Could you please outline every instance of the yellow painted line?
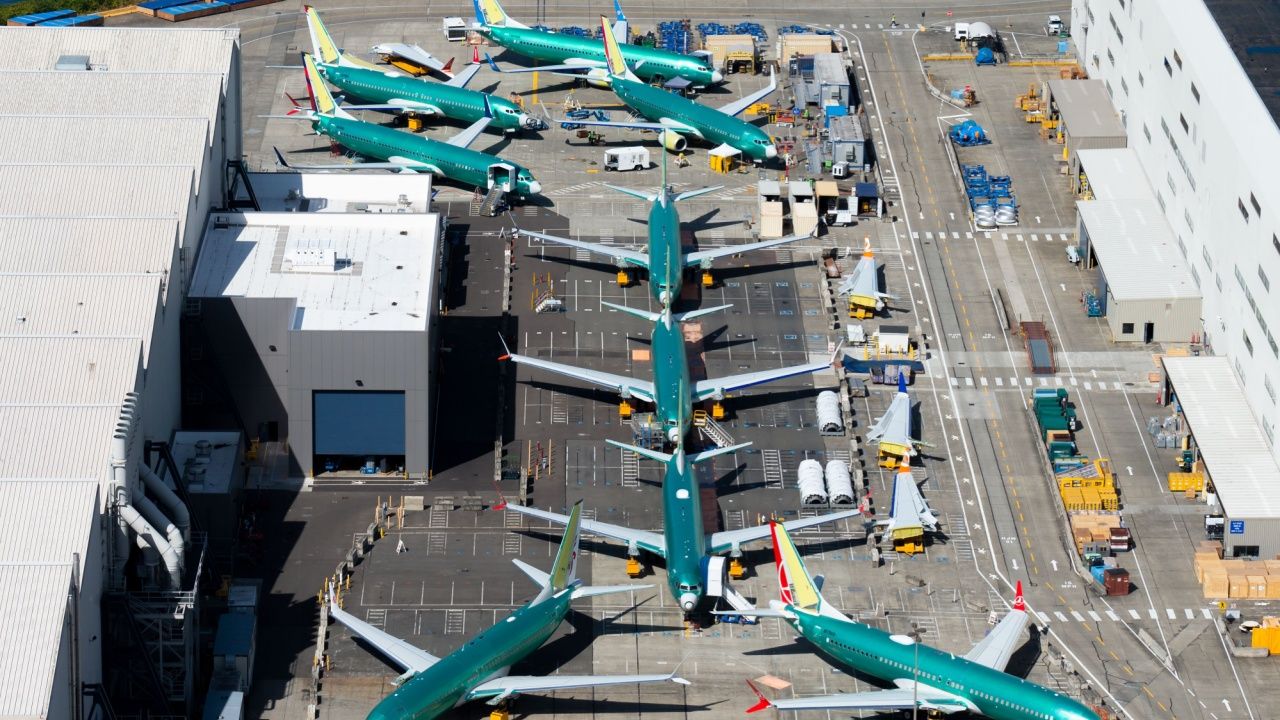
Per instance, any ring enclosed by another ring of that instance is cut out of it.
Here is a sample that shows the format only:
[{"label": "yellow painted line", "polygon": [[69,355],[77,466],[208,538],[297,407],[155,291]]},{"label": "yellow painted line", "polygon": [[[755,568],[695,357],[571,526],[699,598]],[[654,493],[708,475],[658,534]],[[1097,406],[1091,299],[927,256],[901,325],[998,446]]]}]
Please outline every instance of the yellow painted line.
[{"label": "yellow painted line", "polygon": [[[1035,557],[1034,552],[1029,552],[1029,556],[1032,562],[1036,562],[1036,558]],[[1030,548],[1030,542],[1028,542],[1028,548]]]},{"label": "yellow painted line", "polygon": [[1124,669],[1128,675],[1133,676],[1134,674],[1131,668],[1127,665],[1123,665],[1121,669]]},{"label": "yellow painted line", "polygon": [[1115,661],[1119,662],[1120,660],[1119,658],[1114,651],[1108,651],[1110,655]]},{"label": "yellow painted line", "polygon": [[1166,708],[1162,702],[1158,701],[1156,701],[1157,706],[1159,706],[1162,711],[1167,712],[1168,712],[1168,708]]},{"label": "yellow painted line", "polygon": [[1097,642],[1102,645],[1105,645],[1105,641],[1103,639],[1099,634],[1096,638]]},{"label": "yellow painted line", "polygon": [[532,86],[531,101],[532,105],[537,105],[538,101],[538,87],[539,73],[536,71],[532,73]]}]

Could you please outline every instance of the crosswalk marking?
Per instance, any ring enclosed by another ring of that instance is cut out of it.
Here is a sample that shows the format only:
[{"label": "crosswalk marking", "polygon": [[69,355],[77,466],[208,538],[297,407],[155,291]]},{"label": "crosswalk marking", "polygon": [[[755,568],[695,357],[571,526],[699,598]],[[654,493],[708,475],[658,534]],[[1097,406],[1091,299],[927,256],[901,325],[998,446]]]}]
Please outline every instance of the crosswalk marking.
[{"label": "crosswalk marking", "polygon": [[980,380],[981,386],[986,387],[988,386],[988,382],[987,378],[984,376],[980,378]]},{"label": "crosswalk marking", "polygon": [[973,380],[971,377],[967,377],[966,376],[965,381],[966,386],[971,387],[974,385]]},{"label": "crosswalk marking", "polygon": [[1123,384],[1117,381],[1112,383],[1115,390],[1123,390]]},{"label": "crosswalk marking", "polygon": [[1172,620],[1176,619],[1176,614],[1172,608],[1166,608],[1166,612],[1168,617],[1168,619]]},{"label": "crosswalk marking", "polygon": [[1054,380],[1056,386],[1060,387],[1064,386],[1061,378],[1059,377],[1055,377]]},{"label": "crosswalk marking", "polygon": [[1006,241],[1010,238],[1009,237],[1008,233],[1001,233],[1001,238],[1002,240]]},{"label": "crosswalk marking", "polygon": [[971,232],[965,232],[965,235],[966,239],[973,239],[973,233]]},{"label": "crosswalk marking", "polygon": [[1060,239],[1064,242],[1069,242],[1069,238],[1068,235],[1064,234],[1059,234]]},{"label": "crosswalk marking", "polygon": [[[1060,611],[1053,611],[1053,616],[1060,622],[1071,620],[1078,622],[1101,622],[1105,619],[1114,622],[1124,622],[1121,616],[1113,610],[1106,610],[1101,613],[1093,610],[1082,612],[1068,609],[1067,613]],[[1191,608],[1183,608],[1182,613],[1186,620],[1191,621],[1198,619],[1195,609]],[[1128,612],[1131,619],[1136,621],[1143,619],[1139,611],[1131,608]],[[1200,612],[1204,619],[1213,620],[1213,612],[1207,608],[1201,608]],[[1166,613],[1170,620],[1178,619],[1178,614],[1175,609],[1167,608]],[[1155,620],[1160,616],[1155,608],[1147,608],[1150,619]],[[1042,612],[1036,612],[1042,623],[1046,623],[1050,620],[1049,615]]]},{"label": "crosswalk marking", "polygon": [[913,231],[912,234],[912,238],[917,240],[920,239],[920,233],[917,231]]},{"label": "crosswalk marking", "polygon": [[1089,381],[1085,381],[1084,386],[1085,390],[1092,390],[1092,383]]},{"label": "crosswalk marking", "polygon": [[1185,608],[1185,613],[1186,619],[1191,620],[1195,618],[1193,610],[1189,608]]},{"label": "crosswalk marking", "polygon": [[1114,622],[1119,622],[1121,618],[1113,611],[1109,610],[1105,613],[1109,619]]},{"label": "crosswalk marking", "polygon": [[925,238],[928,240],[933,240],[934,238],[933,233],[930,231],[926,231],[925,234]]},{"label": "crosswalk marking", "polygon": [[1207,608],[1202,608],[1202,612],[1204,619],[1213,619],[1213,616],[1211,610]]},{"label": "crosswalk marking", "polygon": [[1073,610],[1071,613],[1072,617],[1078,622],[1085,622],[1085,617],[1078,612]]},{"label": "crosswalk marking", "polygon": [[955,377],[951,377],[950,380],[952,386],[958,387],[960,383],[959,384],[959,379]]},{"label": "crosswalk marking", "polygon": [[1018,381],[1016,377],[1013,377],[1009,379],[1009,384],[1012,386],[1016,386],[1018,385]]},{"label": "crosswalk marking", "polygon": [[1133,620],[1139,620],[1140,616],[1138,612],[1134,609],[1130,609],[1129,612]]},{"label": "crosswalk marking", "polygon": [[1063,613],[1059,611],[1055,611],[1054,614],[1057,619],[1062,622],[1066,622],[1068,619]]},{"label": "crosswalk marking", "polygon": [[1149,617],[1153,620],[1158,620],[1158,614],[1154,608],[1148,608]]},{"label": "crosswalk marking", "polygon": [[1039,378],[1038,378],[1040,386],[1043,387],[1047,386],[1048,382],[1047,383],[1047,378],[1041,377]]},{"label": "crosswalk marking", "polygon": [[1093,611],[1088,611],[1088,614],[1093,621],[1097,622],[1101,621],[1101,618],[1097,612]]},{"label": "crosswalk marking", "polygon": [[1003,386],[1003,378],[998,377],[994,379],[998,388],[999,387]]},{"label": "crosswalk marking", "polygon": [[952,239],[958,240],[960,237],[959,232],[953,231],[952,232]]},{"label": "crosswalk marking", "polygon": [[1032,242],[1038,242],[1040,237],[1036,234],[1031,234],[1030,238]]},{"label": "crosswalk marking", "polygon": [[1025,242],[1025,240],[1022,234],[1018,234],[1015,236],[1018,242]]},{"label": "crosswalk marking", "polygon": [[1073,378],[1070,378],[1070,384],[1073,386],[1077,386],[1077,380],[1075,377],[1071,377]]}]

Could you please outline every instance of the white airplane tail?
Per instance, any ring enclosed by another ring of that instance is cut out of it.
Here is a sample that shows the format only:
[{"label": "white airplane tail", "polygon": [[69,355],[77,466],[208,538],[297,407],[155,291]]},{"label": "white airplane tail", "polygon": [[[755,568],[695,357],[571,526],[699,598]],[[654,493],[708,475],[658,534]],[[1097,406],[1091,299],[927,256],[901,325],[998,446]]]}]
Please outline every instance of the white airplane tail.
[{"label": "white airplane tail", "polygon": [[529,27],[509,17],[498,0],[472,0],[477,22],[483,26],[521,28]]}]

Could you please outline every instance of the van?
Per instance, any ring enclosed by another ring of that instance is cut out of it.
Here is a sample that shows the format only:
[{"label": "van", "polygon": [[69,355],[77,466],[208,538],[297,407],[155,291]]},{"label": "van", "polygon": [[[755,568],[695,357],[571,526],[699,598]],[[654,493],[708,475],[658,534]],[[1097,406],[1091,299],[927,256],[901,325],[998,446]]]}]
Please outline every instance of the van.
[{"label": "van", "polygon": [[1080,264],[1081,259],[1077,245],[1066,245],[1066,255],[1069,262],[1073,264]]},{"label": "van", "polygon": [[957,22],[954,27],[954,39],[957,41],[963,41],[969,39],[969,31],[970,23],[961,23]]},{"label": "van", "polygon": [[608,171],[627,171],[637,169],[647,169],[651,164],[649,150],[641,145],[632,147],[614,148],[606,150],[604,169]]},{"label": "van", "polygon": [[1065,29],[1065,27],[1059,15],[1049,15],[1047,20],[1046,31],[1047,35],[1052,36],[1057,36],[1062,34]]}]

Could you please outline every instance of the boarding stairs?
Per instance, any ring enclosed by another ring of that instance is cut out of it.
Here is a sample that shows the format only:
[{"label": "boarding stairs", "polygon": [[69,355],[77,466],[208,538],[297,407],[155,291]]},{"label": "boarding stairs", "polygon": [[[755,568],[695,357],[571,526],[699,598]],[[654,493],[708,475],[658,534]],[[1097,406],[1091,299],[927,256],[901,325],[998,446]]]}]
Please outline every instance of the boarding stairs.
[{"label": "boarding stairs", "polygon": [[694,423],[704,437],[715,443],[719,448],[728,447],[735,444],[734,439],[723,426],[718,423],[707,413],[700,411],[695,413]]},{"label": "boarding stairs", "polygon": [[480,216],[492,216],[496,215],[496,209],[502,206],[506,193],[501,186],[495,184],[489,188],[487,192],[479,202],[478,207],[474,199],[472,205],[472,214]]}]

